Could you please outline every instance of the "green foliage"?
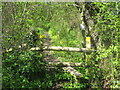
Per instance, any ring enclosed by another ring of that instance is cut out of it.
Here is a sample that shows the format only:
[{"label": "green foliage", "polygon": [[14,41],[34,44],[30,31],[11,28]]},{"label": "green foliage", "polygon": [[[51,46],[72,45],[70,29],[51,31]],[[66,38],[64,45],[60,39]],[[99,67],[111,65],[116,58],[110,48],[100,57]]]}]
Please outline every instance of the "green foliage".
[{"label": "green foliage", "polygon": [[[38,78],[40,77],[34,75],[35,72],[38,76],[39,72],[43,72],[39,70],[43,70],[45,69],[44,67],[44,63],[42,61],[42,57],[36,57],[36,53],[30,52],[25,52],[19,53],[18,51],[19,55],[18,54],[16,55],[15,53],[15,55],[5,54],[4,57],[8,57],[7,58],[3,60],[3,76],[4,74],[3,79],[3,88],[22,88],[29,87],[29,83],[34,84],[35,79]],[[41,65],[39,68],[38,65]],[[16,82],[20,82],[21,83],[16,83]]]},{"label": "green foliage", "polygon": [[[118,77],[119,78],[118,74],[119,72],[119,68],[115,68],[118,67],[120,65],[119,63],[118,50],[119,52],[118,43],[120,38],[119,35],[119,26],[120,22],[119,17],[120,13],[119,11],[120,3],[115,2],[113,3],[95,3],[98,8],[99,6],[99,13],[95,14],[97,15],[93,17],[97,19],[96,29],[99,33],[100,34],[101,46],[98,51],[98,55],[97,55],[96,59],[99,64],[98,64],[101,69],[102,69],[102,73],[104,77],[103,76],[104,80],[106,78],[110,78],[111,84],[111,88],[115,88],[115,85],[112,84],[112,80],[113,81],[117,79],[119,81]],[[115,64],[116,63],[118,64]]]},{"label": "green foliage", "polygon": [[[34,6],[37,4],[33,3],[29,3],[25,2],[26,3],[18,2],[16,3],[3,3],[3,27],[3,40],[2,44],[3,50],[7,50],[11,48],[13,49],[11,52],[3,53],[3,88],[37,88],[35,87],[42,88],[52,87],[51,81],[46,81],[51,77],[47,77],[47,73],[45,67],[45,63],[43,60],[43,52],[40,51],[38,52],[29,51],[30,48],[34,46],[37,46],[42,47],[43,43],[43,41],[39,39],[39,35],[44,33],[45,32],[48,25],[47,25],[44,27],[42,27],[47,21],[41,24],[41,26],[38,26],[40,24],[39,22],[45,21],[41,19],[42,14],[40,11],[45,10],[40,7]],[[42,5],[44,4],[38,3],[36,3]],[[43,82],[45,78],[46,78],[45,82]],[[8,8],[9,6],[10,10]],[[9,13],[9,17],[8,15]]]}]

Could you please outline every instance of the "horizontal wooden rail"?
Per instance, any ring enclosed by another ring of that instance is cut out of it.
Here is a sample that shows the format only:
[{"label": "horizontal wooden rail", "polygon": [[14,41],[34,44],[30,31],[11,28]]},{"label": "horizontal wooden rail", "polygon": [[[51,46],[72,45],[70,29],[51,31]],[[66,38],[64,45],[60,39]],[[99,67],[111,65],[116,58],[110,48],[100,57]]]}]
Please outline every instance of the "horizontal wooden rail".
[{"label": "horizontal wooden rail", "polygon": [[83,64],[82,63],[70,62],[48,62],[48,65],[46,66],[56,66],[61,67],[72,66],[70,67],[78,66],[82,66]]},{"label": "horizontal wooden rail", "polygon": [[[94,50],[87,48],[80,48],[68,47],[54,46],[48,46],[50,47],[45,47],[41,49],[42,48],[36,47],[34,47],[28,50],[33,51],[34,51],[37,50],[35,51],[40,50],[45,50],[58,51],[63,51],[76,52],[93,52]],[[11,48],[9,49],[2,52],[9,52],[13,50],[13,48]],[[25,44],[23,44],[22,47],[24,47],[27,45]],[[21,47],[20,45],[18,48],[19,50]]]},{"label": "horizontal wooden rail", "polygon": [[[80,48],[68,47],[54,46],[50,46],[48,47],[44,47],[43,50],[47,50],[58,51],[64,51],[77,52],[93,52],[94,50],[87,48]],[[42,50],[38,47],[33,47],[35,48],[31,48],[30,50]]]}]

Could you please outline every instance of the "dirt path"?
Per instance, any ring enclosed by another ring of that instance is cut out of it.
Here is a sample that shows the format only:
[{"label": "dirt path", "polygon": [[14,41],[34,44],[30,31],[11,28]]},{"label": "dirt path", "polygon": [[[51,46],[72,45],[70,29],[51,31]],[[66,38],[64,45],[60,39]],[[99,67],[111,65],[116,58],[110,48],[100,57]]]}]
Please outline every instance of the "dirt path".
[{"label": "dirt path", "polygon": [[[50,53],[50,51],[43,51],[44,55],[44,59],[46,62],[55,61],[57,60],[53,57],[55,56],[52,56]],[[49,47],[51,44],[51,39],[49,34],[48,33],[47,31],[45,34],[46,37],[44,42],[43,47],[47,47],[45,46]]]},{"label": "dirt path", "polygon": [[[53,56],[51,55],[50,51],[43,51],[44,55],[44,60],[46,63],[51,62],[61,62]],[[45,34],[46,37],[44,42],[43,47],[50,46],[51,44],[51,39],[49,34],[48,33],[47,31]],[[54,66],[47,66],[46,69],[50,75],[55,75],[56,74],[56,70]],[[62,84],[60,84],[56,81],[55,87],[54,85],[52,88],[53,89],[57,89],[58,90],[62,88]]]}]

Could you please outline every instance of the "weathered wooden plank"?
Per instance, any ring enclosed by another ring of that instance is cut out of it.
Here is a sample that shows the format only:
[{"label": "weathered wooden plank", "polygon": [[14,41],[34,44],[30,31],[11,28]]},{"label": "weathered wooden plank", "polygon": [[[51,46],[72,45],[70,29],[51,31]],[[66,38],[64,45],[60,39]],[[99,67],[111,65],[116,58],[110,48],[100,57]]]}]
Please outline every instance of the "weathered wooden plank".
[{"label": "weathered wooden plank", "polygon": [[82,63],[69,62],[48,62],[48,65],[46,66],[56,66],[61,67],[72,66],[70,67],[77,66],[82,66]]},{"label": "weathered wooden plank", "polygon": [[83,77],[83,75],[79,72],[73,68],[71,67],[63,67],[63,71],[64,70],[68,72],[72,75],[74,75],[78,78]]}]

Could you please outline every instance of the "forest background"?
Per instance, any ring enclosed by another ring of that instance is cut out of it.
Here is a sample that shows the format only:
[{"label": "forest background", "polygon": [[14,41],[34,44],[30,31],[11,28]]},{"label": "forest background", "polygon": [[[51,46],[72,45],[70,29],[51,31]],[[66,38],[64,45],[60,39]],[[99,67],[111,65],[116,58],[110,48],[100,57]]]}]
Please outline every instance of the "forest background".
[{"label": "forest background", "polygon": [[[120,2],[105,2],[107,3],[99,2],[41,2],[3,2],[2,5],[2,48],[3,52],[2,61],[2,70],[3,76],[2,87],[5,88],[56,88],[60,87],[65,88],[120,88],[120,60],[119,62],[120,55],[119,51],[120,29]],[[45,38],[41,38],[38,36],[44,35],[47,39],[46,31],[50,35],[51,41],[51,46],[75,47],[82,48],[84,47],[83,43],[85,38],[82,34],[82,30],[80,28],[80,24],[82,24],[86,27],[85,30],[85,36],[90,36],[91,38],[92,49],[96,51],[89,53],[73,52],[55,51],[50,51],[51,55],[63,62],[69,61],[70,62],[80,62],[86,65],[82,67],[73,67],[78,71],[83,74],[83,77],[76,81],[76,78],[68,72],[64,72],[60,67],[56,67],[56,73],[52,74],[48,73],[51,71],[46,70],[46,63],[44,60],[44,55],[43,51],[29,51],[30,48],[34,47],[38,47],[42,48],[45,42]],[[9,52],[6,51],[12,48],[13,49]]]}]

